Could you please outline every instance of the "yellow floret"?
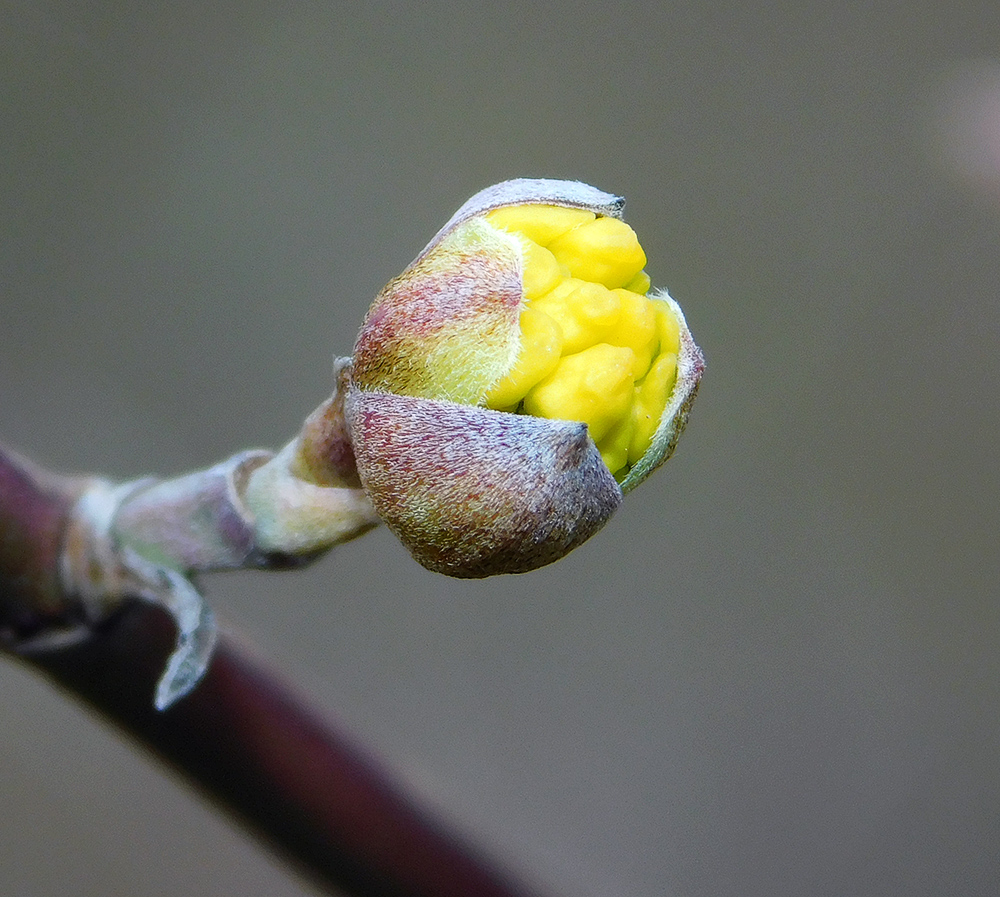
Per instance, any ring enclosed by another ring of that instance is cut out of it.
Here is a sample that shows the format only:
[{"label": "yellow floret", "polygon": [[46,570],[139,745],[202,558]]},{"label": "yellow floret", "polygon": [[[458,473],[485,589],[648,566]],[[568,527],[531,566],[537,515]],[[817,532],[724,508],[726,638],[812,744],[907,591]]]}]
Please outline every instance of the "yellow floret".
[{"label": "yellow floret", "polygon": [[657,331],[656,311],[649,299],[623,289],[618,289],[612,292],[619,299],[620,313],[617,321],[608,336],[607,341],[614,345],[630,347],[635,354],[634,380],[639,381],[644,377],[649,369],[661,341]]},{"label": "yellow floret", "polygon": [[620,220],[578,210],[537,204],[497,209],[487,216],[491,223],[517,236],[522,246],[524,305],[520,314],[521,340],[520,352],[509,374],[490,389],[483,402],[488,408],[585,423],[609,470],[620,480],[649,448],[675,383],[680,323],[668,305],[646,295],[651,281],[643,269],[646,259],[633,231]]},{"label": "yellow floret", "polygon": [[512,371],[486,395],[486,403],[489,407],[500,410],[512,410],[519,404],[529,389],[553,371],[559,363],[563,341],[560,327],[550,316],[530,306],[521,311],[520,322],[522,340],[520,353]]},{"label": "yellow floret", "polygon": [[579,421],[587,424],[592,438],[597,442],[623,417],[628,413],[633,400],[633,352],[627,348],[599,344],[574,355],[563,357],[554,372],[529,391],[524,398],[524,411],[534,416]]},{"label": "yellow floret", "polygon": [[680,346],[680,325],[675,313],[665,304],[660,303],[656,312],[657,328],[660,344],[660,351],[678,353]]},{"label": "yellow floret", "polygon": [[559,261],[567,266],[574,277],[603,284],[610,289],[622,287],[631,282],[646,264],[646,257],[633,230],[617,218],[601,217],[570,230],[549,243],[548,247]]},{"label": "yellow floret", "polygon": [[601,440],[597,442],[597,446],[607,467],[620,479],[627,473],[629,467],[628,463],[629,449],[631,443],[633,430],[633,414],[625,414]]},{"label": "yellow floret", "polygon": [[625,285],[625,289],[643,296],[647,294],[651,286],[651,281],[649,275],[643,270],[638,273],[630,282]]},{"label": "yellow floret", "polygon": [[631,407],[632,429],[628,452],[628,463],[633,466],[648,449],[658,426],[676,379],[677,367],[677,354],[670,353],[662,355],[657,359],[641,384],[636,387],[634,400]]},{"label": "yellow floret", "polygon": [[526,237],[521,237],[524,269],[523,280],[524,296],[527,301],[546,294],[566,277],[566,268],[560,265],[552,253],[534,241]]},{"label": "yellow floret", "polygon": [[601,284],[591,283],[573,278],[566,278],[547,294],[535,300],[533,306],[543,311],[559,323],[563,333],[564,343],[563,354],[573,354],[599,342],[611,342],[607,337],[618,322],[620,316],[621,304],[619,297]]},{"label": "yellow floret", "polygon": [[520,233],[543,246],[547,246],[551,241],[577,226],[596,219],[596,215],[591,211],[547,205],[528,204],[517,206],[510,206],[497,209],[487,214],[487,219],[496,226],[513,233]]}]

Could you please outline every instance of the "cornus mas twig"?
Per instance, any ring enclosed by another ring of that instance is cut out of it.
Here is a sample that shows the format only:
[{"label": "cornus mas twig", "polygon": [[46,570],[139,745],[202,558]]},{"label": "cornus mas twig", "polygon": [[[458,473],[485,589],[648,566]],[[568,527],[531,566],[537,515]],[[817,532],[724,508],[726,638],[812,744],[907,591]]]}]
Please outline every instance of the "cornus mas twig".
[{"label": "cornus mas twig", "polygon": [[90,621],[108,613],[128,595],[167,607],[178,623],[178,644],[157,690],[156,705],[164,708],[194,687],[206,667],[214,641],[214,621],[190,577],[208,570],[298,565],[384,521],[422,566],[453,577],[474,577],[525,572],[560,559],[599,530],[628,493],[670,456],[686,421],[704,366],[680,308],[665,292],[651,292],[645,254],[634,232],[621,220],[623,200],[578,182],[521,179],[496,185],[469,199],[404,272],[379,293],[365,317],[351,356],[336,360],[334,393],[280,452],[242,452],[204,471],[169,480],[146,480],[119,485],[93,480],[77,502],[62,564],[64,589],[79,597]]},{"label": "cornus mas twig", "polygon": [[[229,634],[218,637],[214,617],[192,581],[203,570],[297,566],[385,521],[423,566],[458,578],[524,572],[557,560],[599,530],[629,492],[670,456],[685,423],[704,366],[678,305],[665,293],[651,292],[644,251],[621,217],[622,200],[574,181],[516,180],[481,191],[461,208],[407,269],[379,293],[365,318],[351,356],[335,361],[333,392],[280,452],[247,451],[182,477],[115,483],[96,478],[57,478],[0,447],[0,647],[20,655],[181,771],[324,883],[360,897],[528,897],[534,891],[476,856],[425,814],[366,755],[310,710],[292,690],[254,662]],[[176,623],[173,635],[161,609]]]}]

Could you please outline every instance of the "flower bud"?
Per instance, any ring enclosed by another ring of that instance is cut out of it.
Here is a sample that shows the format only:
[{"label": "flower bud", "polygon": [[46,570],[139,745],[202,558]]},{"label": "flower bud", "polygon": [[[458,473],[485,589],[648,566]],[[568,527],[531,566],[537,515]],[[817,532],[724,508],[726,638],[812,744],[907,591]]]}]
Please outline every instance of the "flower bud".
[{"label": "flower bud", "polygon": [[360,479],[377,512],[424,567],[455,576],[472,577],[527,571],[559,559],[600,529],[627,493],[670,455],[683,427],[704,365],[677,304],[665,294],[649,293],[646,257],[633,231],[620,218],[623,200],[576,182],[517,179],[486,189],[466,203],[407,269],[381,291],[370,308],[356,342],[344,412]]}]

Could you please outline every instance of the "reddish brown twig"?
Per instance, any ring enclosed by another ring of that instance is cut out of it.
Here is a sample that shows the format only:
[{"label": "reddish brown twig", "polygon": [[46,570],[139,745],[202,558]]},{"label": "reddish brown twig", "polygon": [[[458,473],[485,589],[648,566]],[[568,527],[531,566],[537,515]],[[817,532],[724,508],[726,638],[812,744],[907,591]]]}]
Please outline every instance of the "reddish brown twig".
[{"label": "reddish brown twig", "polygon": [[[57,683],[177,769],[218,804],[279,849],[316,881],[355,895],[410,897],[527,897],[533,892],[479,857],[417,807],[368,754],[311,712],[292,691],[247,657],[232,641],[223,638],[205,677],[194,692],[163,713],[153,709],[152,694],[173,641],[173,627],[166,613],[145,603],[131,602],[74,646],[20,653]],[[80,488],[80,481],[50,478],[22,460],[0,450],[0,632],[8,649],[17,650],[27,638],[83,619],[81,609],[61,592],[55,569],[66,516]]]}]

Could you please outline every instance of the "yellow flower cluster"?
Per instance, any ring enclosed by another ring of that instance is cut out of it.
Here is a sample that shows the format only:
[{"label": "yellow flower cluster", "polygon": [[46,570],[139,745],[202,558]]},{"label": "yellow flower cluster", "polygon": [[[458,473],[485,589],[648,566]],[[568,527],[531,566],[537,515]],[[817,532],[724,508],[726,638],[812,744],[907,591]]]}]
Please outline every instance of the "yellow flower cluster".
[{"label": "yellow flower cluster", "polygon": [[490,409],[523,413],[544,418],[584,422],[610,471],[620,480],[649,448],[676,379],[680,324],[668,304],[646,294],[651,283],[643,268],[647,259],[632,229],[622,221],[580,209],[534,204],[502,207],[486,215],[488,222],[520,239],[524,264],[524,305],[520,316],[521,348],[511,372],[489,390],[484,401]]}]

